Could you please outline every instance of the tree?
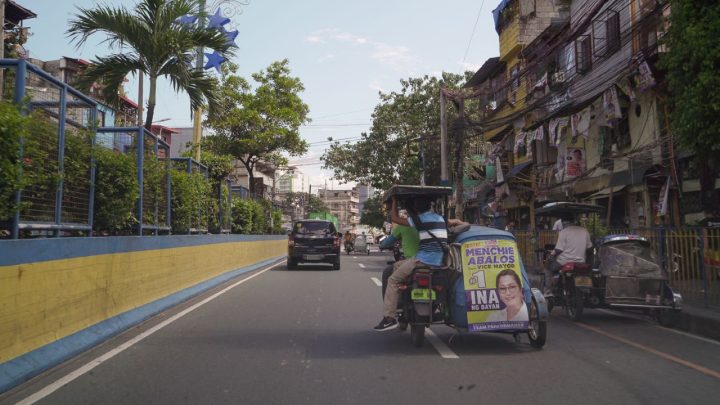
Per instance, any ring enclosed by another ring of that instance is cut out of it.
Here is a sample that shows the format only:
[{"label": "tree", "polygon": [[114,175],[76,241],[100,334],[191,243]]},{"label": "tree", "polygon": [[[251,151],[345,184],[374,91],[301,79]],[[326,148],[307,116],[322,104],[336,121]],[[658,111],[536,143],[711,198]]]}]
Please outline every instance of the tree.
[{"label": "tree", "polygon": [[79,49],[94,33],[104,33],[111,48],[119,52],[105,57],[97,57],[83,72],[76,85],[82,90],[87,91],[95,84],[100,84],[104,90],[102,94],[104,101],[113,106],[119,105],[119,89],[128,75],[143,72],[149,79],[148,105],[145,126],[149,131],[153,119],[156,102],[157,79],[164,76],[170,80],[175,90],[188,93],[193,110],[207,103],[211,111],[216,107],[215,89],[217,81],[203,71],[192,68],[197,47],[211,48],[226,58],[232,54],[231,43],[221,29],[179,24],[176,20],[185,15],[197,15],[199,11],[197,0],[142,0],[131,13],[125,6],[116,8],[106,5],[100,5],[93,9],[78,8],[79,13],[71,20],[67,33]]},{"label": "tree", "polygon": [[361,134],[361,139],[354,144],[342,143],[335,141],[321,158],[324,164],[323,168],[333,170],[335,178],[347,182],[353,181],[370,185],[379,189],[386,189],[395,184],[419,184],[423,169],[422,155],[424,160],[426,184],[440,184],[440,86],[457,86],[465,79],[462,75],[443,73],[442,79],[427,76],[401,80],[402,89],[398,92],[384,93],[380,92],[380,103],[376,106],[372,116],[373,122],[370,132]]},{"label": "tree", "polygon": [[701,198],[705,212],[711,212],[718,207],[713,207],[712,196],[718,172],[720,149],[720,102],[720,77],[717,70],[720,65],[720,6],[717,2],[684,0],[670,0],[671,13],[667,32],[663,40],[669,50],[661,56],[661,67],[665,70],[669,94],[670,117],[672,129],[679,140],[680,144],[697,155],[700,168]]},{"label": "tree", "polygon": [[248,81],[236,74],[237,66],[231,63],[223,67],[224,73],[219,94],[219,107],[209,114],[207,124],[215,134],[204,138],[204,146],[220,154],[230,154],[244,165],[248,172],[250,180],[250,189],[254,191],[254,170],[257,163],[261,161],[272,163],[278,166],[286,164],[287,160],[281,153],[286,153],[291,156],[299,156],[307,151],[308,143],[300,137],[299,127],[310,121],[308,117],[309,108],[298,95],[305,89],[299,78],[290,76],[289,61],[287,59],[272,63],[266,70],[251,75],[258,86],[253,90]]},{"label": "tree", "polygon": [[328,211],[328,209],[324,202],[318,196],[304,192],[289,192],[285,199],[285,205],[288,207],[303,207],[305,212],[305,213],[320,212]]},{"label": "tree", "polygon": [[386,218],[386,214],[384,209],[384,205],[382,201],[382,196],[379,194],[368,199],[364,204],[360,223],[369,226],[382,229],[384,226]]}]

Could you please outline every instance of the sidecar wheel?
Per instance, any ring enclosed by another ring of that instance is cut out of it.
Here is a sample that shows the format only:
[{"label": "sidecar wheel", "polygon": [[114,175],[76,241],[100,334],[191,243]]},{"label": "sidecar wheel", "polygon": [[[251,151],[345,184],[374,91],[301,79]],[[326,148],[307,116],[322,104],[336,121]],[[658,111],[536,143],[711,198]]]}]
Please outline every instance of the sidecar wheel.
[{"label": "sidecar wheel", "polygon": [[540,320],[539,311],[536,301],[533,298],[530,310],[529,318],[529,327],[528,336],[531,346],[538,349],[542,348],[546,342],[547,332],[547,321]]}]

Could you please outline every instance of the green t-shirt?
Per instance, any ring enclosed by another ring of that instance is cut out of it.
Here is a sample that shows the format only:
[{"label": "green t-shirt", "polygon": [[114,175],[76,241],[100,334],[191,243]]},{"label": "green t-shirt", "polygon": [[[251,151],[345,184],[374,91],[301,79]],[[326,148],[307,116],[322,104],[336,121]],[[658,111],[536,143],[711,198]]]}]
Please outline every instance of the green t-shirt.
[{"label": "green t-shirt", "polygon": [[419,249],[419,244],[420,240],[418,231],[413,227],[396,224],[393,224],[391,235],[397,239],[400,239],[403,253],[406,258],[415,257]]}]

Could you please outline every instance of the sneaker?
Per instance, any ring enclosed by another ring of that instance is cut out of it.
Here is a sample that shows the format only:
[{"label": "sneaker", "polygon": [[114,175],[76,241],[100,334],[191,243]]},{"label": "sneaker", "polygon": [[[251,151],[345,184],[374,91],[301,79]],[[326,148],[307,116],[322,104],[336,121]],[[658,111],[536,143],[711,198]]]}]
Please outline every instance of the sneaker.
[{"label": "sneaker", "polygon": [[380,322],[379,324],[374,327],[374,330],[379,331],[385,331],[395,329],[398,327],[398,323],[396,319],[394,318],[383,318]]}]

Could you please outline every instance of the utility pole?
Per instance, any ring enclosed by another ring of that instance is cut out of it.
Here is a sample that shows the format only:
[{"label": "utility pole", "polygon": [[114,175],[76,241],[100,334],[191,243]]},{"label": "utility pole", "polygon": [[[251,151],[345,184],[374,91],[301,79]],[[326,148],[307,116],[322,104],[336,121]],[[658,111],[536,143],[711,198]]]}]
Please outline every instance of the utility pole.
[{"label": "utility pole", "polygon": [[[5,37],[4,28],[5,11],[6,1],[4,0],[0,0],[0,21],[3,27],[0,31],[0,59],[4,59],[4,35]],[[4,81],[4,70],[0,70],[0,101],[3,97]]]},{"label": "utility pole", "polygon": [[440,92],[440,106],[441,136],[440,156],[441,160],[441,186],[447,186],[449,182],[447,163],[447,113],[446,115],[447,103],[444,91],[444,87],[441,87]]},{"label": "utility pole", "polygon": [[464,186],[463,182],[464,172],[464,158],[465,150],[464,146],[465,130],[465,102],[464,98],[460,98],[459,103],[459,110],[458,125],[455,126],[456,146],[456,188],[455,211],[456,218],[462,220],[464,213]]}]

